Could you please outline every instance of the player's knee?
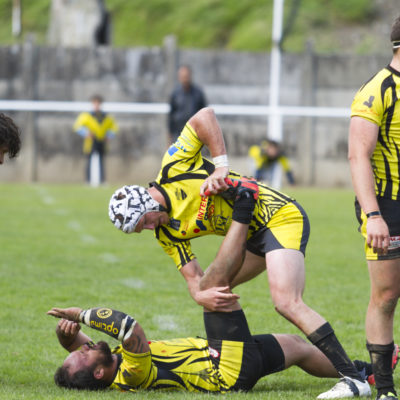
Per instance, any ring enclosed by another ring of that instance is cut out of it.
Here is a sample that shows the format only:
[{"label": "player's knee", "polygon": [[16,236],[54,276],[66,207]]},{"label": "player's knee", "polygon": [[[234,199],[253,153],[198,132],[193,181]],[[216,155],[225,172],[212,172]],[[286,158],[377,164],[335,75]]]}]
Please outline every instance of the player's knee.
[{"label": "player's knee", "polygon": [[212,287],[221,286],[229,286],[229,283],[225,276],[221,275],[213,274],[208,274],[206,273],[201,279],[199,283],[199,286],[200,290],[204,290],[208,289]]},{"label": "player's knee", "polygon": [[288,298],[284,296],[280,296],[274,300],[275,310],[280,314],[291,321],[296,320],[296,315],[300,315],[302,311],[304,304],[301,298],[293,299],[295,298]]},{"label": "player's knee", "polygon": [[394,293],[391,291],[386,291],[375,297],[374,301],[378,308],[385,314],[389,315],[394,314],[398,301],[398,295]]}]

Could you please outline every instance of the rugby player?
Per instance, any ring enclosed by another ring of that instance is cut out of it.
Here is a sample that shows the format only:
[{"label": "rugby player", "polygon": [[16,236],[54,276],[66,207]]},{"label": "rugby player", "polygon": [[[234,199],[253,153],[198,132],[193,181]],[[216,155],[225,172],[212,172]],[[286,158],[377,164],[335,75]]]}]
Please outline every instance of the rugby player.
[{"label": "rugby player", "polygon": [[[167,254],[171,256],[187,283],[189,291],[195,301],[207,309],[215,311],[227,311],[239,296],[224,290],[217,290],[214,285],[206,285],[208,273],[203,277],[204,273],[191,249],[190,239],[210,234],[226,235],[233,219],[234,203],[229,197],[229,193],[239,186],[251,188],[257,187],[257,196],[254,212],[249,222],[245,257],[239,268],[232,271],[213,269],[213,273],[229,277],[228,286],[232,288],[255,277],[267,268],[271,296],[276,310],[296,326],[328,357],[342,378],[330,391],[321,394],[319,398],[338,398],[370,395],[369,385],[360,376],[339,342],[330,324],[315,311],[305,304],[302,298],[305,282],[305,270],[304,257],[309,235],[309,223],[306,213],[293,198],[275,189],[244,178],[229,168],[223,135],[213,110],[204,107],[189,120],[178,139],[167,151],[162,161],[161,169],[155,182],[151,183],[149,189],[139,186],[124,186],[112,195],[109,206],[109,216],[115,226],[126,233],[140,232],[144,229],[154,229],[156,238]],[[202,157],[201,150],[204,144],[209,149],[213,162]]]},{"label": "rugby player", "polygon": [[365,251],[371,285],[370,298],[366,318],[366,330],[367,346],[375,373],[376,385],[378,391],[377,400],[396,400],[397,396],[394,386],[391,364],[391,356],[394,346],[393,327],[395,310],[400,294],[400,96],[400,18],[397,18],[391,29],[391,37],[393,56],[389,65],[382,69],[359,89],[352,103],[349,136],[349,156],[353,185],[356,196],[356,213],[359,223],[359,230],[365,239]]},{"label": "rugby player", "polygon": [[17,156],[20,150],[21,145],[20,134],[19,128],[15,124],[13,120],[9,117],[2,113],[0,113],[0,165],[4,163],[4,156],[8,153],[9,158],[13,158]]},{"label": "rugby player", "polygon": [[[60,318],[56,331],[60,344],[71,353],[55,374],[56,385],[72,389],[82,389],[99,390],[109,388],[123,391],[154,390],[184,390],[192,392],[212,392],[249,391],[261,377],[281,371],[294,365],[298,366],[308,373],[320,377],[339,377],[338,373],[326,356],[317,348],[296,335],[282,334],[251,335],[245,316],[236,300],[227,312],[211,312],[207,309],[204,316],[207,339],[195,338],[187,338],[156,341],[148,341],[142,328],[133,317],[122,312],[106,308],[96,308],[85,310],[75,307],[64,309],[52,308],[47,314]],[[235,269],[239,267],[244,256],[248,225],[240,222],[235,219],[232,224],[210,269]],[[94,344],[89,337],[80,330],[81,323],[105,333],[122,342],[112,351],[107,343],[102,341]],[[236,210],[235,216],[239,220],[251,209],[251,201],[244,199],[240,210]],[[370,374],[370,364],[360,361],[355,361],[357,368],[365,374]],[[209,285],[213,281],[208,279]]]}]

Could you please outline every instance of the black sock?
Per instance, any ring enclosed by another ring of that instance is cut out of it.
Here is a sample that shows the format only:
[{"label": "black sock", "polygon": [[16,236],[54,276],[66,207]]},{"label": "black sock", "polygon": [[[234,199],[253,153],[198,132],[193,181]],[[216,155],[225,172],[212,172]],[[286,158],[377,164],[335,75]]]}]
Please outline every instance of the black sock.
[{"label": "black sock", "polygon": [[378,393],[378,397],[383,394],[387,394],[389,392],[396,394],[394,387],[392,365],[392,356],[394,348],[394,342],[386,345],[375,344],[371,344],[367,342],[366,347],[369,352],[371,360],[373,373],[375,378],[376,386]]},{"label": "black sock", "polygon": [[357,370],[363,379],[363,380],[367,380],[368,376],[372,375],[373,374],[372,365],[371,363],[365,361],[359,360],[353,360],[353,364],[354,364]]},{"label": "black sock", "polygon": [[331,362],[335,368],[342,376],[346,376],[361,381],[363,380],[354,365],[349,358],[338,340],[330,324],[327,322],[307,337],[311,343],[320,349]]},{"label": "black sock", "polygon": [[253,342],[253,338],[250,332],[243,309],[231,312],[204,312],[204,323],[207,336],[207,339],[212,339],[236,341]]}]

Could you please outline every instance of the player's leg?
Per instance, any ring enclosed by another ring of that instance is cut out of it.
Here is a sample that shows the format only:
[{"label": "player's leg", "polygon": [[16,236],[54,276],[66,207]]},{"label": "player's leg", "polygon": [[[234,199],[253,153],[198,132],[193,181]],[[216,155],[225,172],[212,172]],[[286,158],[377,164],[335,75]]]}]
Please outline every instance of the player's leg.
[{"label": "player's leg", "polygon": [[249,251],[246,251],[245,258],[243,263],[240,269],[233,279],[231,283],[231,288],[241,284],[250,280],[254,278],[260,274],[265,271],[266,267],[265,257],[257,255]]},{"label": "player's leg", "polygon": [[394,387],[392,367],[392,356],[394,347],[393,336],[393,323],[395,310],[400,294],[400,258],[390,260],[368,261],[368,265],[371,284],[371,290],[370,299],[367,311],[366,322],[367,348],[370,354],[376,386],[378,391],[377,399],[382,395],[389,393],[396,394]]},{"label": "player's leg", "polygon": [[266,256],[268,277],[270,285],[271,296],[277,310],[281,314],[305,333],[310,341],[323,352],[343,378],[335,387],[328,392],[321,394],[318,398],[339,398],[353,395],[369,395],[370,391],[368,383],[364,381],[347,355],[337,338],[330,324],[315,311],[306,305],[302,298],[305,278],[304,267],[304,256],[300,251],[285,249],[270,251]]},{"label": "player's leg", "polygon": [[203,290],[217,286],[230,286],[233,279],[241,268],[243,263],[246,251],[246,242],[249,225],[240,223],[233,220],[231,225],[219,249],[216,257],[210,264],[200,282],[200,289]]},{"label": "player's leg", "polygon": [[[255,342],[261,344],[261,348],[263,363],[263,376],[284,370],[293,366],[297,366],[309,374],[317,377],[336,378],[340,376],[328,358],[316,347],[307,342],[298,335],[286,334],[266,334],[262,335],[252,335]],[[372,372],[372,365],[364,361],[356,360],[355,364],[357,368],[365,377]]]},{"label": "player's leg", "polygon": [[203,290],[217,286],[226,285],[230,286],[241,267],[245,257],[248,228],[252,220],[253,213],[258,195],[258,185],[255,181],[244,178],[237,180],[227,178],[226,181],[229,185],[229,189],[222,194],[233,201],[232,223],[219,250],[215,259],[207,269],[200,282],[200,289]]},{"label": "player's leg", "polygon": [[269,282],[271,297],[277,311],[283,316],[299,328],[304,334],[309,335],[326,322],[320,315],[305,304],[302,298],[305,282],[305,277],[304,256],[300,251],[291,249],[277,249],[267,253],[266,257],[267,271]]},{"label": "player's leg", "polygon": [[[216,257],[207,270],[200,282],[200,289],[205,290],[217,286],[229,286],[230,281],[242,264],[245,252],[245,244],[247,236],[248,225],[233,221],[228,232],[223,241]],[[245,316],[238,302],[232,306],[232,312],[212,312],[205,309],[204,316],[204,321],[206,333],[208,339],[228,340],[237,341],[252,341],[251,336]]]},{"label": "player's leg", "polygon": [[317,347],[310,344],[297,335],[281,334],[275,334],[274,336],[280,345],[284,354],[285,360],[285,369],[286,369],[292,366],[297,366],[299,367],[309,374],[319,377],[339,377],[339,374],[330,361]]},{"label": "player's leg", "polygon": [[86,159],[85,175],[86,183],[90,183],[91,171],[91,162],[92,152],[89,154],[87,154]]},{"label": "player's leg", "polygon": [[[200,290],[205,290],[217,286],[229,286],[243,264],[246,252],[246,243],[248,230],[255,204],[255,198],[252,191],[243,190],[237,193],[234,204],[233,215],[233,221],[222,243],[215,259],[208,268],[200,282]],[[208,339],[239,341],[247,342],[252,341],[246,318],[237,301],[232,307],[232,312],[211,312],[205,309],[204,316],[205,327]]]}]

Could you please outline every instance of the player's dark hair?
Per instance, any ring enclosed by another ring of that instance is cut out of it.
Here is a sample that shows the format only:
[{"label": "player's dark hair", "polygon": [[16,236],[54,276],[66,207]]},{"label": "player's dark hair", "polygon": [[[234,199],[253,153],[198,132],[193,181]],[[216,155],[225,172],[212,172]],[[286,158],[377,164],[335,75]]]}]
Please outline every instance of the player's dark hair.
[{"label": "player's dark hair", "polygon": [[188,64],[181,64],[179,67],[179,69],[183,69],[182,68],[186,69],[191,73],[192,73],[192,69],[190,65]]},{"label": "player's dark hair", "polygon": [[[400,17],[397,17],[397,18],[393,24],[392,27],[390,38],[391,42],[400,42]],[[397,47],[398,48],[393,48],[393,53],[395,53],[397,52],[399,48]]]},{"label": "player's dark hair", "polygon": [[92,102],[96,101],[100,103],[103,103],[104,99],[101,95],[97,94],[93,94],[95,95],[92,95],[90,99]]},{"label": "player's dark hair", "polygon": [[94,377],[94,372],[96,365],[91,367],[77,371],[74,375],[70,375],[67,367],[62,366],[58,368],[54,376],[54,380],[57,386],[66,388],[70,389],[83,390],[90,390],[94,391],[106,389],[110,384]]},{"label": "player's dark hair", "polygon": [[11,118],[0,112],[0,146],[6,147],[8,151],[9,158],[13,158],[16,157],[20,150],[21,144],[20,135],[20,131],[19,129]]}]

